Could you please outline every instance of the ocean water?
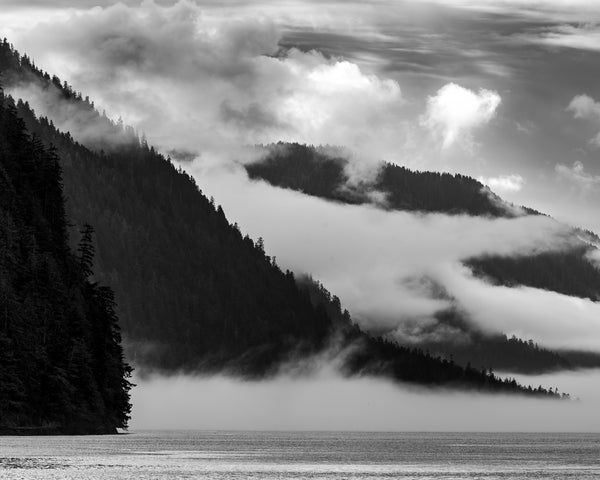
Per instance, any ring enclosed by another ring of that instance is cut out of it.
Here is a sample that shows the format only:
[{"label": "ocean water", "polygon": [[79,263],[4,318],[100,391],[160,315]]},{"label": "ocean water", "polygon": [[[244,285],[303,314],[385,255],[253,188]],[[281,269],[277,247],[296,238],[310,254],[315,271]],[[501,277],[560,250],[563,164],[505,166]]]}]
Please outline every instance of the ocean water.
[{"label": "ocean water", "polygon": [[58,437],[0,437],[0,478],[13,479],[216,479],[422,479],[600,479],[600,434],[426,433],[273,432],[140,431],[114,436]]}]

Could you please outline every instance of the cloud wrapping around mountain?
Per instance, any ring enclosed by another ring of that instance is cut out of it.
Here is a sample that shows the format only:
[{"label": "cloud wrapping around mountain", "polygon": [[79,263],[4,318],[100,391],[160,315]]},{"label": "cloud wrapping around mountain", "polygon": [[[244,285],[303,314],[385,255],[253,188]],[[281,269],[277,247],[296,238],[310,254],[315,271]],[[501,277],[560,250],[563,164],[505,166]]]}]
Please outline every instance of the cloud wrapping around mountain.
[{"label": "cloud wrapping around mountain", "polygon": [[460,334],[437,321],[436,314],[449,308],[457,308],[473,326],[486,332],[514,334],[552,348],[597,349],[600,344],[600,305],[588,300],[576,300],[556,293],[529,288],[511,288],[494,286],[472,276],[469,270],[461,266],[461,260],[480,255],[527,255],[570,248],[576,240],[568,227],[544,216],[526,216],[510,219],[383,211],[371,206],[354,206],[342,205],[271,186],[263,182],[249,182],[243,170],[205,169],[198,162],[192,170],[203,191],[221,203],[230,220],[238,222],[243,231],[256,238],[262,235],[268,253],[276,257],[279,264],[298,273],[310,273],[341,299],[342,303],[364,327],[372,331],[391,335],[405,342],[436,339],[440,335],[460,342]]}]

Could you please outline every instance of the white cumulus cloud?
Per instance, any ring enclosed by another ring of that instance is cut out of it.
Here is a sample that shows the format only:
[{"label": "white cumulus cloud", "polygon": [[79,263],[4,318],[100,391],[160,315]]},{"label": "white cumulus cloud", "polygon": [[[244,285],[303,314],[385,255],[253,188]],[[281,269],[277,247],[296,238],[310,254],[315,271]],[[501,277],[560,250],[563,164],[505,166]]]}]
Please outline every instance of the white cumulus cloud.
[{"label": "white cumulus cloud", "polygon": [[[314,144],[338,144],[360,153],[362,158],[380,159],[387,152],[397,151],[404,140],[399,133],[399,119],[403,106],[401,89],[397,81],[376,74],[346,59],[326,56],[319,52],[280,47],[281,27],[269,17],[258,13],[240,15],[230,12],[225,16],[190,1],[181,0],[168,5],[148,0],[135,7],[122,4],[72,12],[64,18],[38,23],[30,31],[25,28],[17,36],[18,46],[34,57],[39,65],[68,80],[96,100],[97,105],[147,133],[150,142],[165,149],[178,149],[229,152],[242,145],[286,141]],[[44,110],[44,102],[32,102],[36,112],[53,117],[52,113]]]},{"label": "white cumulus cloud", "polygon": [[585,94],[581,94],[574,97],[566,109],[573,113],[574,118],[591,119],[600,120],[600,102],[596,102],[593,98]]},{"label": "white cumulus cloud", "polygon": [[[574,97],[568,106],[566,111],[572,112],[574,119],[580,119],[591,120],[596,123],[600,123],[600,102],[595,101],[592,97],[582,94]],[[590,139],[589,144],[595,149],[600,147],[600,132]]]},{"label": "white cumulus cloud", "polygon": [[420,123],[442,140],[442,148],[447,148],[457,142],[461,142],[467,146],[472,145],[472,131],[478,127],[487,124],[495,115],[497,109],[501,102],[501,97],[497,92],[484,89],[475,92],[454,83],[449,83],[440,88],[436,94],[428,98],[426,112],[421,116]]}]

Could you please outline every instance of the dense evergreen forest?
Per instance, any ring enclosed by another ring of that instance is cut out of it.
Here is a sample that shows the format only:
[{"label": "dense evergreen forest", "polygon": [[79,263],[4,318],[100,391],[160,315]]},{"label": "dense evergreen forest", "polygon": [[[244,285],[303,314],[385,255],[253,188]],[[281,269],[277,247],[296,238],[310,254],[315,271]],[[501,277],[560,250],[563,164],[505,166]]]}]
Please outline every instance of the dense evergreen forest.
[{"label": "dense evergreen forest", "polygon": [[470,259],[465,262],[477,275],[486,277],[495,283],[508,286],[521,285],[550,290],[567,295],[591,299],[596,301],[600,300],[600,270],[586,258],[590,249],[582,246],[568,251],[542,253],[532,256],[509,257],[497,256],[489,256]]},{"label": "dense evergreen forest", "polygon": [[514,215],[513,210],[505,205],[500,198],[485,190],[481,183],[467,176],[446,173],[413,171],[407,168],[388,163],[384,164],[372,183],[348,182],[345,167],[349,163],[342,150],[316,147],[293,143],[280,143],[273,145],[261,146],[256,148],[265,153],[264,158],[259,162],[248,164],[246,170],[251,178],[266,180],[273,185],[301,191],[309,195],[350,204],[360,204],[371,203],[373,192],[383,194],[386,200],[380,205],[389,209],[428,212],[440,212],[452,214],[487,215],[497,217],[510,217]]},{"label": "dense evergreen forest", "polygon": [[130,412],[128,379],[131,369],[124,363],[113,293],[109,288],[99,286],[92,278],[93,247],[91,226],[84,227],[76,256],[69,248],[67,241],[67,220],[65,215],[60,164],[55,151],[44,147],[39,139],[29,135],[11,99],[6,97],[0,88],[0,433],[115,433],[117,428],[126,427]]},{"label": "dense evergreen forest", "polygon": [[27,103],[19,101],[16,108],[28,127],[46,145],[54,145],[62,162],[68,213],[78,228],[93,219],[97,233],[96,279],[114,286],[122,326],[127,339],[127,356],[142,370],[205,372],[223,371],[252,378],[275,373],[283,363],[326,351],[341,355],[342,370],[349,374],[383,375],[428,385],[458,385],[479,389],[555,395],[553,391],[525,389],[511,380],[501,380],[487,370],[462,367],[452,361],[415,349],[402,347],[367,335],[352,324],[348,315],[322,295],[315,297],[307,288],[300,286],[291,272],[283,272],[266,253],[261,239],[254,241],[229,222],[221,208],[203,195],[192,178],[138,138],[133,131],[111,121],[94,110],[93,104],[64,84],[37,69],[5,42],[0,50],[0,67],[11,82],[29,81],[82,113],[77,117],[96,125],[101,132],[115,133],[119,141],[102,148],[102,140],[93,139],[85,146],[74,141],[71,134],[59,132],[48,118],[37,118]]}]

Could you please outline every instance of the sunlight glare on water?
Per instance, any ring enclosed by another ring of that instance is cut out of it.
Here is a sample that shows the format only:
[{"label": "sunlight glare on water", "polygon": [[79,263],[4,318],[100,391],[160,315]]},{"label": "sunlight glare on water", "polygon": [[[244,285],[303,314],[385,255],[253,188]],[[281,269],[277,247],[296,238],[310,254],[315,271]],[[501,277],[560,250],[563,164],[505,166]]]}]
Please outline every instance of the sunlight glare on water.
[{"label": "sunlight glare on water", "polygon": [[507,479],[556,478],[591,479],[600,476],[600,434],[382,433],[312,432],[202,432],[190,431],[160,432],[142,431],[117,436],[63,437],[0,437],[0,479],[131,479],[142,480],[166,478],[171,479],[379,479],[399,478],[412,479]]}]

